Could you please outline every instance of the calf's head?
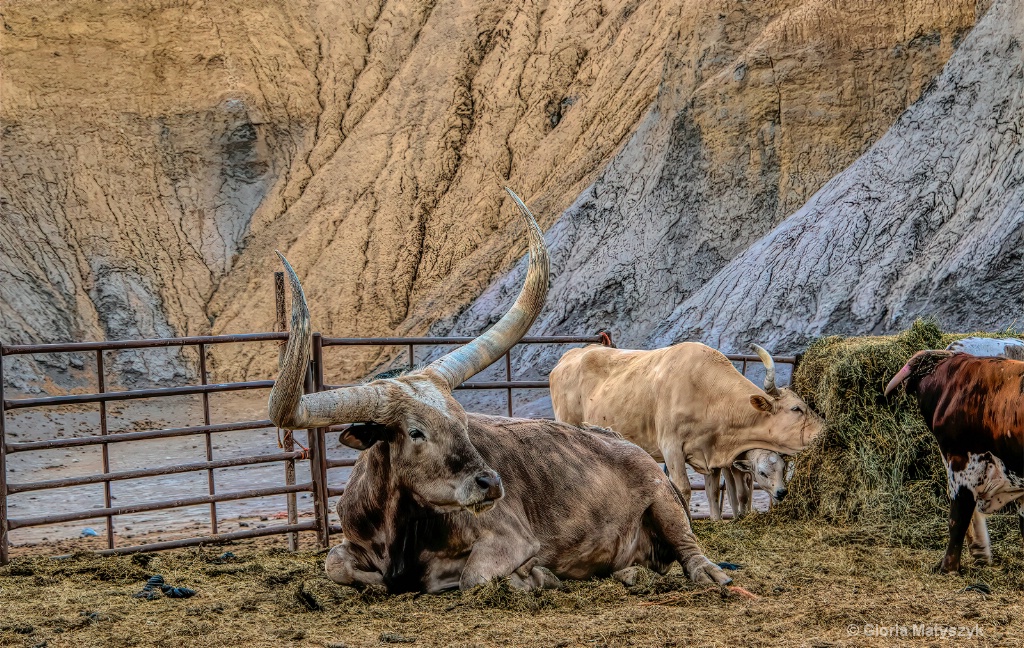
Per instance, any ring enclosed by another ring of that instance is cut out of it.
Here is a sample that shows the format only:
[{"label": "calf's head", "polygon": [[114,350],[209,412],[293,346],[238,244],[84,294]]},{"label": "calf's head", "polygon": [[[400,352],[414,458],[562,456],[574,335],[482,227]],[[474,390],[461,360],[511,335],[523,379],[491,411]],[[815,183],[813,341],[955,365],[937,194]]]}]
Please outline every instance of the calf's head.
[{"label": "calf's head", "polygon": [[786,484],[787,472],[787,462],[780,454],[770,450],[760,449],[753,449],[745,452],[732,464],[735,469],[751,474],[755,483],[768,493],[773,501],[779,502],[787,495],[788,491]]},{"label": "calf's head", "polygon": [[528,229],[530,261],[523,289],[513,306],[494,326],[473,341],[421,369],[399,376],[312,394],[303,394],[303,379],[309,359],[311,333],[309,313],[299,279],[287,260],[281,255],[293,293],[291,330],[279,377],[272,389],[268,407],[271,421],[281,428],[292,429],[347,424],[341,435],[342,443],[363,451],[379,443],[387,443],[393,485],[410,493],[423,505],[440,510],[466,509],[479,513],[493,506],[505,493],[500,476],[487,465],[469,438],[466,412],[451,395],[454,388],[502,356],[525,334],[542,308],[548,285],[548,256],[539,227],[526,206],[511,190],[507,190],[519,209]]}]

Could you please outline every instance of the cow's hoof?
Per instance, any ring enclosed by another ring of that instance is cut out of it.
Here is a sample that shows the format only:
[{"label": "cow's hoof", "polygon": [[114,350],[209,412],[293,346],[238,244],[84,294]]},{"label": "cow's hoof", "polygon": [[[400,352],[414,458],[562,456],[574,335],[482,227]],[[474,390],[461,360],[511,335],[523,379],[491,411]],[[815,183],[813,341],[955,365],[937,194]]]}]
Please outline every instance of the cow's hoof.
[{"label": "cow's hoof", "polygon": [[612,573],[611,576],[622,583],[627,587],[632,587],[636,585],[639,573],[639,567],[635,566],[631,566]]},{"label": "cow's hoof", "polygon": [[992,555],[990,551],[982,549],[976,550],[972,549],[971,552],[972,557],[978,562],[989,566],[993,564]]},{"label": "cow's hoof", "polygon": [[705,556],[699,554],[687,560],[684,566],[684,570],[691,581],[698,583],[711,583],[721,585],[727,585],[732,583],[732,578],[727,575],[719,566],[709,561]]},{"label": "cow's hoof", "polygon": [[958,561],[951,561],[944,558],[932,571],[937,574],[942,574],[959,573],[961,569],[961,566]]},{"label": "cow's hoof", "polygon": [[535,575],[539,575],[541,589],[557,589],[561,587],[561,581],[555,574],[545,567],[535,567],[533,571]]},{"label": "cow's hoof", "polygon": [[517,571],[509,575],[509,584],[514,588],[526,591],[548,589],[557,589],[561,586],[561,582],[556,575],[547,568],[538,566],[531,569],[528,576],[524,577]]}]

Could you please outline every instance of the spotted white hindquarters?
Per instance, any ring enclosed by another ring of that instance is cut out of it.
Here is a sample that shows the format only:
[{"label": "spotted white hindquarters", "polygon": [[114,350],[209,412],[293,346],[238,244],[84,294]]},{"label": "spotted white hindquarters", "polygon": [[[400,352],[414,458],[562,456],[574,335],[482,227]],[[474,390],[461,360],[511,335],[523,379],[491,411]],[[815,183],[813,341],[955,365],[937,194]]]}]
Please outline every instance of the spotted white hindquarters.
[{"label": "spotted white hindquarters", "polygon": [[989,452],[979,454],[969,453],[967,465],[961,470],[957,471],[952,470],[947,459],[943,457],[947,470],[948,481],[947,485],[949,497],[954,498],[962,487],[968,489],[975,497],[977,510],[986,514],[994,513],[1013,501],[1024,498],[1024,478],[1006,470],[1004,462]]}]

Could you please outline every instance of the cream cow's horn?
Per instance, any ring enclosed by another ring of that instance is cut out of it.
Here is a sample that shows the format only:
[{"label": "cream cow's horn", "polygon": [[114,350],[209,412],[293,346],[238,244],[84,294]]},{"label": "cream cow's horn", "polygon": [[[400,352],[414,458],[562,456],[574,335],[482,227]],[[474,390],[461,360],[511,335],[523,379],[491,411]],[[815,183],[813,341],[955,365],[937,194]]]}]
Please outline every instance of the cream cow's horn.
[{"label": "cream cow's horn", "polygon": [[764,391],[768,394],[777,398],[780,394],[775,382],[775,367],[774,362],[771,356],[765,349],[758,345],[752,343],[752,347],[760,358],[764,365],[766,372],[764,383]]}]

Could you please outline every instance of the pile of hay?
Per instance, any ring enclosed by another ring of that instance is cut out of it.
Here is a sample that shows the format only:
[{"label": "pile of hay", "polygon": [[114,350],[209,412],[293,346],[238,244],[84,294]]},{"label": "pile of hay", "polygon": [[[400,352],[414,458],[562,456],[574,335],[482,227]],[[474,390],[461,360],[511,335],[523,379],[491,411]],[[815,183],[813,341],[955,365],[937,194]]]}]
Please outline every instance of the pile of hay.
[{"label": "pile of hay", "polygon": [[[798,457],[788,498],[775,510],[776,515],[799,519],[817,519],[846,526],[856,525],[879,539],[904,546],[937,548],[943,546],[947,531],[948,500],[945,491],[946,477],[937,444],[922,420],[916,400],[901,390],[886,400],[883,395],[884,386],[917,350],[942,348],[968,334],[944,334],[934,322],[918,320],[907,332],[894,336],[844,338],[836,336],[822,338],[809,347],[794,375],[793,386],[827,422],[823,433],[812,446]],[[992,336],[996,334],[971,333],[978,336]]]}]

